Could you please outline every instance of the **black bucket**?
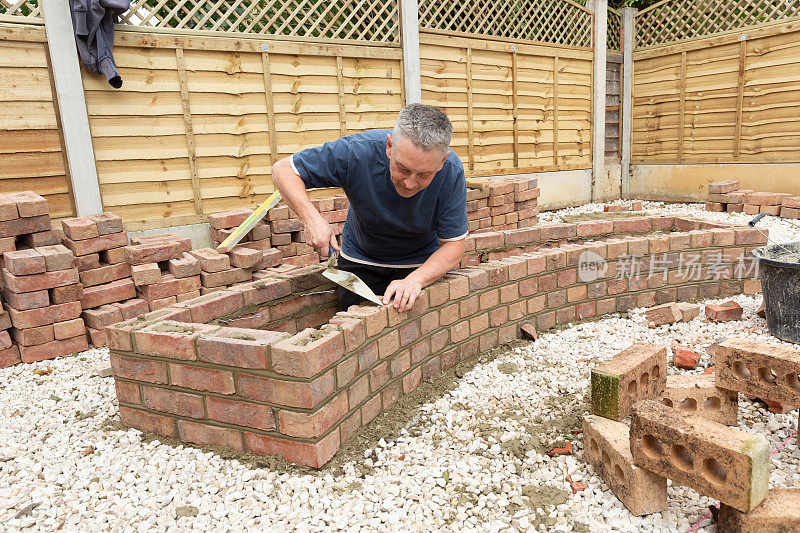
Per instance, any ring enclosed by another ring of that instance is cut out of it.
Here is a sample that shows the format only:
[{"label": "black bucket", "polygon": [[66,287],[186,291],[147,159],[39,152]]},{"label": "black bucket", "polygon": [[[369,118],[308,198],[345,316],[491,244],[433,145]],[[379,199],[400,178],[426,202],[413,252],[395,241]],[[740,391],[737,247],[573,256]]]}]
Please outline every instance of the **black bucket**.
[{"label": "black bucket", "polygon": [[772,335],[784,341],[800,344],[800,242],[767,246],[753,251],[754,256],[759,260],[759,272],[761,278],[767,323],[769,331]]}]

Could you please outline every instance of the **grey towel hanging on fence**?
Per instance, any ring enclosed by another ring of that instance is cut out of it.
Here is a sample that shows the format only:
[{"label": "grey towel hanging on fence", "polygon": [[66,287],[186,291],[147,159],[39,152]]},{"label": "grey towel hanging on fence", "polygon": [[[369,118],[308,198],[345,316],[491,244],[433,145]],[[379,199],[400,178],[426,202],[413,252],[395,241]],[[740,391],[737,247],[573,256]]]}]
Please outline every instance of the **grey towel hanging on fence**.
[{"label": "grey towel hanging on fence", "polygon": [[92,72],[104,75],[112,87],[120,88],[122,83],[113,58],[114,23],[118,21],[119,15],[130,8],[130,0],[69,0],[74,31],[81,63]]}]

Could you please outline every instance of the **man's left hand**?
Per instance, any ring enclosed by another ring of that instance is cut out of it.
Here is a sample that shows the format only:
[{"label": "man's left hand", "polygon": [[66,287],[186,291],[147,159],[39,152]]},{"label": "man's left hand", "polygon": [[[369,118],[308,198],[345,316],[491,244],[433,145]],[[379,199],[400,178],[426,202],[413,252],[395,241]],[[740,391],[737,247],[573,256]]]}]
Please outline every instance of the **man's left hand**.
[{"label": "man's left hand", "polygon": [[422,284],[410,276],[400,280],[395,280],[390,283],[385,292],[382,300],[385,306],[394,300],[392,306],[400,312],[408,311],[414,304],[422,289]]}]

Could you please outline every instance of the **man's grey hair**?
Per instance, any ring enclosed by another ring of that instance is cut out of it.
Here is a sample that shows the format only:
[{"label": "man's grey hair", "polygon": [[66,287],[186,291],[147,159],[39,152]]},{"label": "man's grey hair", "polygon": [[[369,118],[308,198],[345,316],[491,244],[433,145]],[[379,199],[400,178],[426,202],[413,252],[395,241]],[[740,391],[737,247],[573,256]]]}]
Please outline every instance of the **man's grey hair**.
[{"label": "man's grey hair", "polygon": [[425,150],[437,149],[444,154],[448,151],[453,134],[453,128],[451,122],[445,113],[437,108],[417,103],[404,106],[401,110],[393,130],[392,137],[396,140],[403,138],[410,140],[413,144]]}]

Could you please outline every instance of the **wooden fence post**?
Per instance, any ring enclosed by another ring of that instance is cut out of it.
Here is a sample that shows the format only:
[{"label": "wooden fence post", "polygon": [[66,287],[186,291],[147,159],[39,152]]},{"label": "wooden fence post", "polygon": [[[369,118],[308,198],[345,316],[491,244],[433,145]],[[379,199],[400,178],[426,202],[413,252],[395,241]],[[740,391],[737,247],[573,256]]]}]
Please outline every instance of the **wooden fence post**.
[{"label": "wooden fence post", "polygon": [[607,42],[607,22],[608,0],[594,0],[593,4],[594,20],[594,44],[593,82],[592,155],[592,162],[593,176],[591,188],[591,201],[595,202],[597,185],[604,176],[605,170],[605,130],[606,96]]},{"label": "wooden fence post", "polygon": [[638,10],[635,8],[627,7],[622,9],[623,23],[623,37],[622,41],[623,55],[623,69],[621,99],[622,114],[621,129],[621,174],[623,198],[628,198],[630,194],[632,139],[633,72],[634,68],[633,53],[635,43],[635,15]]},{"label": "wooden fence post", "polygon": [[403,64],[404,78],[405,104],[416,103],[421,103],[421,78],[419,34],[418,0],[398,0],[400,5],[400,23],[402,36]]},{"label": "wooden fence post", "polygon": [[76,214],[80,216],[99,213],[103,211],[98,178],[76,45],[68,3],[64,1],[41,1],[41,9],[44,19],[57,105],[60,119],[60,126],[64,141],[65,152],[75,205]]}]

